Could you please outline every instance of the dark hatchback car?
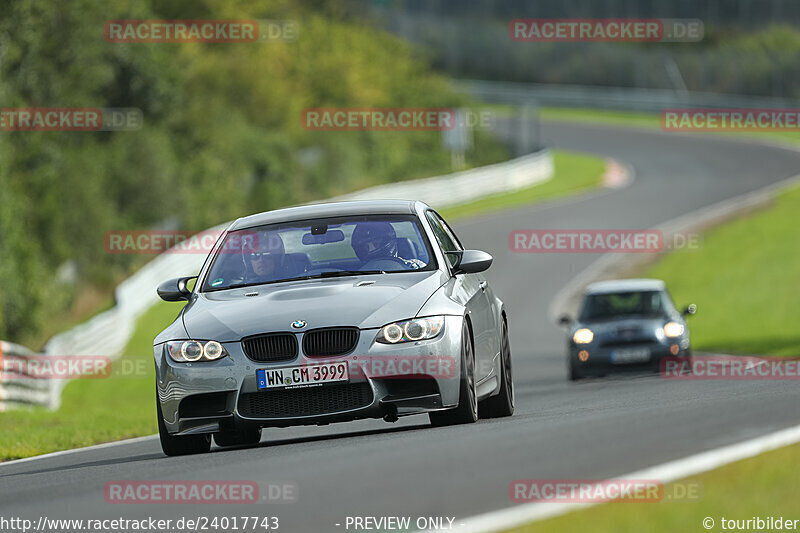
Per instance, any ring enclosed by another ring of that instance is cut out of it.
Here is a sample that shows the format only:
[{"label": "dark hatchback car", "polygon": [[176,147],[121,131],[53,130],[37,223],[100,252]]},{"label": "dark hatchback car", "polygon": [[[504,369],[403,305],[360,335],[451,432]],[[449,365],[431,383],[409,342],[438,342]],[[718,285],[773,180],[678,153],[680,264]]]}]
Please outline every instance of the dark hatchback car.
[{"label": "dark hatchback car", "polygon": [[576,380],[586,377],[600,377],[612,372],[625,371],[657,371],[662,357],[691,357],[690,334],[684,317],[695,313],[696,307],[693,303],[680,312],[675,307],[663,281],[652,279],[630,279],[599,282],[589,285],[586,289],[578,320],[573,320],[567,316],[561,316],[559,323],[568,327],[567,352],[569,379]]}]

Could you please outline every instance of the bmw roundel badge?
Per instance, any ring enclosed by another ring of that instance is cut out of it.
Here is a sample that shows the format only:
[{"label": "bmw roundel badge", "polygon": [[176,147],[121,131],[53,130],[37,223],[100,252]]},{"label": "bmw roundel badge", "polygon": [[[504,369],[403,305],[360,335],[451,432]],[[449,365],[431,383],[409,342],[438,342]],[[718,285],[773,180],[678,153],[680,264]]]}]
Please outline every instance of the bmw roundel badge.
[{"label": "bmw roundel badge", "polygon": [[297,320],[291,323],[291,327],[295,329],[300,329],[304,328],[307,324],[307,322],[303,320]]}]

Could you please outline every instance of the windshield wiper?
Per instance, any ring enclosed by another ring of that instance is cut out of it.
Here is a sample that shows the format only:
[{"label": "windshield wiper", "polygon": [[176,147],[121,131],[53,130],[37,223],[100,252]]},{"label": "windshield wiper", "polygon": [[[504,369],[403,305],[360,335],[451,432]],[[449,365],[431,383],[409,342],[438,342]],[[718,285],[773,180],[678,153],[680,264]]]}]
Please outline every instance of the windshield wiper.
[{"label": "windshield wiper", "polygon": [[314,279],[339,277],[348,276],[363,275],[386,274],[384,270],[345,270],[341,271],[327,271],[316,274],[268,281],[245,283],[239,283],[223,287],[213,287],[203,292],[214,292],[224,290],[240,288],[279,283],[283,282]]},{"label": "windshield wiper", "polygon": [[226,286],[216,287],[212,286],[204,291],[201,292],[215,292],[225,290],[240,288],[250,287],[265,284],[262,282],[254,282],[246,283],[238,283]]},{"label": "windshield wiper", "polygon": [[290,281],[301,280],[316,279],[349,276],[365,275],[386,274],[386,272],[382,270],[343,270],[341,271],[325,271],[320,273],[281,280],[279,281]]},{"label": "windshield wiper", "polygon": [[382,270],[344,270],[340,271],[326,271],[312,277],[318,277],[322,278],[335,277],[347,276],[362,275],[385,274],[387,273]]}]

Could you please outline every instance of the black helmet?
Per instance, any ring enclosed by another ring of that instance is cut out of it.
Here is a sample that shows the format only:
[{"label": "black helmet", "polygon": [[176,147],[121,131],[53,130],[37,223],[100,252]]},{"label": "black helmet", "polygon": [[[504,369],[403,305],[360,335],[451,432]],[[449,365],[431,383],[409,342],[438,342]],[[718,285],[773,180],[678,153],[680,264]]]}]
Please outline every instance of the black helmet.
[{"label": "black helmet", "polygon": [[390,257],[395,257],[397,252],[397,242],[396,233],[393,227],[389,222],[381,221],[374,222],[362,222],[357,224],[353,232],[351,239],[351,243],[354,250],[359,259],[363,262]]},{"label": "black helmet", "polygon": [[248,271],[252,272],[252,260],[263,256],[272,257],[282,262],[285,253],[285,249],[282,239],[278,233],[273,231],[262,231],[258,232],[247,233],[242,239],[242,258]]}]

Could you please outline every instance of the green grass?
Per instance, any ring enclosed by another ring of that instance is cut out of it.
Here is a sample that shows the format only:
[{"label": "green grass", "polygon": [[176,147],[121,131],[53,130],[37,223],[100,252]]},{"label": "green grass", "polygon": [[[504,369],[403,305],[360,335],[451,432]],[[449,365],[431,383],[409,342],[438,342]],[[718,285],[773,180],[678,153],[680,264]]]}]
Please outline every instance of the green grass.
[{"label": "green grass", "polygon": [[[134,333],[121,359],[114,365],[115,371],[110,377],[103,379],[80,379],[69,382],[63,391],[61,407],[53,412],[40,408],[13,410],[0,414],[0,460],[8,460],[132,437],[156,433],[154,376],[152,342],[156,334],[173,320],[181,308],[180,304],[169,304],[164,302],[152,307],[139,319]],[[137,369],[135,375],[118,376],[117,369],[124,369],[123,365]]]},{"label": "green grass", "polygon": [[651,128],[660,128],[659,114],[642,113],[619,111],[564,108],[540,108],[540,118],[543,120],[601,123],[608,124],[617,124],[629,126],[639,126]]},{"label": "green grass", "polygon": [[730,222],[708,231],[699,250],[671,253],[647,271],[646,276],[664,279],[679,307],[692,302],[698,305],[698,313],[690,319],[693,348],[699,351],[784,356],[800,356],[800,331],[797,327],[797,299],[800,292],[800,225],[797,218],[800,207],[800,186],[782,193],[770,208]]},{"label": "green grass", "polygon": [[750,519],[755,516],[766,517],[783,517],[787,519],[800,519],[797,502],[797,480],[800,476],[800,445],[793,445],[738,462],[692,477],[689,481],[702,483],[702,496],[699,501],[646,503],[626,502],[604,504],[524,526],[510,531],[520,532],[554,533],[584,531],[618,533],[639,533],[644,531],[658,533],[706,531],[701,522],[707,517],[712,517],[716,523],[711,531],[723,531],[720,519]]},{"label": "green grass", "polygon": [[[636,125],[649,128],[660,128],[659,114],[594,109],[572,108],[538,107],[539,118],[543,120],[564,121],[586,123],[618,124],[627,126]],[[489,110],[500,116],[509,117],[518,113],[520,108],[514,105],[506,104],[485,104],[480,108]]]},{"label": "green grass", "polygon": [[605,163],[602,159],[592,156],[560,150],[554,150],[554,161],[555,173],[553,178],[547,182],[513,192],[489,196],[476,201],[440,210],[440,214],[448,221],[531,204],[546,200],[550,200],[592,189],[600,186],[605,169]]}]

